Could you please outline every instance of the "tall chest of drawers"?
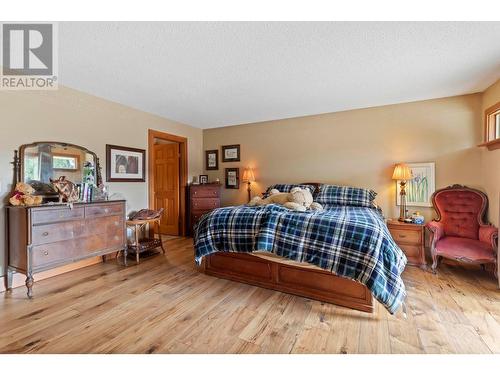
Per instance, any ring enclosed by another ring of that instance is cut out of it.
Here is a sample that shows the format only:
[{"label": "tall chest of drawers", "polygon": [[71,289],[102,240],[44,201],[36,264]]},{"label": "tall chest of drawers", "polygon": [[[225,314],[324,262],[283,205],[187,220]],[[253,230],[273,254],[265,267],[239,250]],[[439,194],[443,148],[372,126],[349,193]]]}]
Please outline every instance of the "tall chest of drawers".
[{"label": "tall chest of drawers", "polygon": [[189,233],[192,233],[193,227],[200,219],[202,215],[220,207],[220,198],[221,184],[203,184],[201,185],[191,185],[187,188],[189,192],[188,197],[189,218],[188,229]]},{"label": "tall chest of drawers", "polygon": [[26,286],[28,290],[28,297],[32,298],[33,274],[91,257],[100,256],[126,249],[125,208],[125,201],[108,201],[89,203],[75,203],[72,208],[66,205],[46,205],[30,207],[7,207],[7,234],[8,264],[7,287],[11,287],[13,272],[20,272],[26,275]]}]

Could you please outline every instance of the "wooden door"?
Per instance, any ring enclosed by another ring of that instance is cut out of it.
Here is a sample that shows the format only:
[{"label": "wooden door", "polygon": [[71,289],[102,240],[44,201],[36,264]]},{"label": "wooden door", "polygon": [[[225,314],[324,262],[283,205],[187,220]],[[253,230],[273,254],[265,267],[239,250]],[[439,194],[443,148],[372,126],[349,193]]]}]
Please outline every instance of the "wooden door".
[{"label": "wooden door", "polygon": [[171,143],[167,144],[154,144],[153,158],[154,188],[153,195],[154,209],[164,209],[160,227],[161,234],[179,235],[179,205],[180,201],[179,180],[179,163],[180,155],[178,143]]}]

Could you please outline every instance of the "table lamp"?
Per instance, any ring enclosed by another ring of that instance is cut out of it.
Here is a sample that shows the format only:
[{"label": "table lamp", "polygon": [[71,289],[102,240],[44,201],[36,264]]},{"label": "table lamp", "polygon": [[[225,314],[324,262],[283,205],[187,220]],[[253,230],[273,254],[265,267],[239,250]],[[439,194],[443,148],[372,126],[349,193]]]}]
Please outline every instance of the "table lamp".
[{"label": "table lamp", "polygon": [[406,218],[406,193],[405,189],[406,185],[406,181],[412,179],[413,177],[411,169],[407,165],[403,163],[398,163],[400,164],[396,164],[392,178],[394,180],[400,180],[400,215],[398,220],[404,222]]},{"label": "table lamp", "polygon": [[255,178],[252,168],[248,167],[249,168],[245,168],[243,174],[242,181],[247,183],[248,201],[252,200],[251,199],[251,183],[256,181]]}]

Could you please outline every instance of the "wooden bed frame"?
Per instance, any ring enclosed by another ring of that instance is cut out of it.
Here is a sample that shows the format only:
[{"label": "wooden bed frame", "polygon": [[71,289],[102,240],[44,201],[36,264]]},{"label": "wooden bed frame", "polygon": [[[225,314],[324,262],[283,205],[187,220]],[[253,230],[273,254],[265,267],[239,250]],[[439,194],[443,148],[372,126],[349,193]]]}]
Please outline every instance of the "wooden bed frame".
[{"label": "wooden bed frame", "polygon": [[[374,308],[372,295],[366,286],[360,283],[317,268],[308,268],[277,262],[250,254],[236,253],[215,253],[204,258],[204,272],[209,275],[258,286],[330,303],[366,312],[373,312]],[[306,183],[317,187],[319,183]]]},{"label": "wooden bed frame", "polygon": [[252,255],[240,253],[216,253],[206,257],[204,261],[204,272],[209,275],[258,286],[330,303],[366,312],[373,312],[373,298],[367,287],[359,282],[338,276],[330,272],[312,268],[306,268],[275,262]]}]

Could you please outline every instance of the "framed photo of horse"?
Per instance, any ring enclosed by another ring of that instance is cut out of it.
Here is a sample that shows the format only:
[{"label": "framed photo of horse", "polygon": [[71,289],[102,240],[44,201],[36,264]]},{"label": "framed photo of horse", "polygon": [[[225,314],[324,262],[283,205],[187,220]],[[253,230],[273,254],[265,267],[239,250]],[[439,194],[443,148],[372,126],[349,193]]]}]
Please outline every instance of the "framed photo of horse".
[{"label": "framed photo of horse", "polygon": [[111,145],[106,145],[106,182],[145,182],[145,174],[146,164],[145,150],[121,146]]}]

